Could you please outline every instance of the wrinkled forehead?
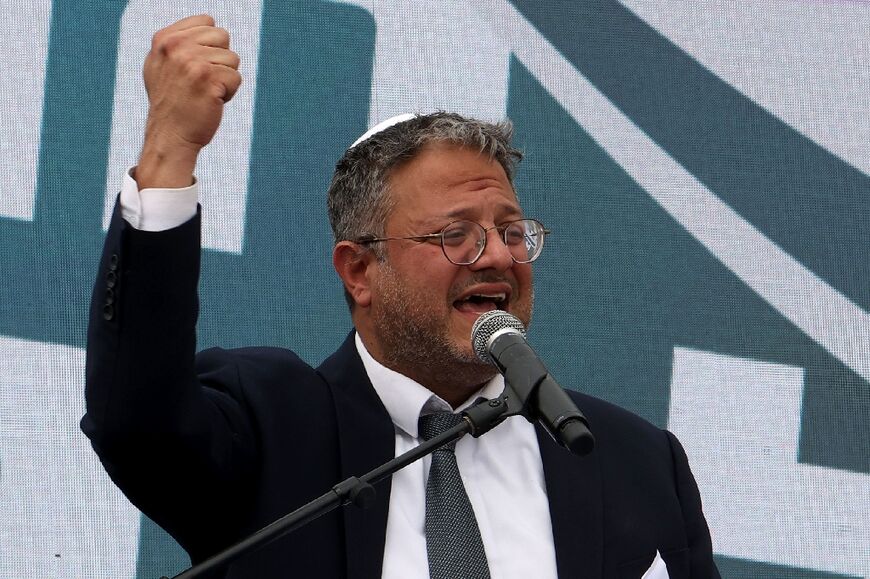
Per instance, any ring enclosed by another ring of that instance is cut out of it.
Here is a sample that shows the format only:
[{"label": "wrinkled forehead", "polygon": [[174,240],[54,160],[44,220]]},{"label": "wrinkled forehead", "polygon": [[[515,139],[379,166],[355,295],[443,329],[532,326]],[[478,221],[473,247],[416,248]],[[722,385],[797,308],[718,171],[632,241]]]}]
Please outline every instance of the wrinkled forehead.
[{"label": "wrinkled forehead", "polygon": [[479,151],[451,143],[429,143],[420,149],[414,156],[392,170],[387,180],[388,193],[394,210],[417,213],[421,212],[442,215],[450,215],[471,212],[473,208],[485,209],[488,205],[499,214],[520,212],[518,200],[505,170],[498,161]]}]

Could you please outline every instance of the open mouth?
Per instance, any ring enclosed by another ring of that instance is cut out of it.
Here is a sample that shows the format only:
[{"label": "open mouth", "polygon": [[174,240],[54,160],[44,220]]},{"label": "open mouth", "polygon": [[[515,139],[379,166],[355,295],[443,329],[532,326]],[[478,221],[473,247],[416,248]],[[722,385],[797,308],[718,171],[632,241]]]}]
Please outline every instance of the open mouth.
[{"label": "open mouth", "polygon": [[489,293],[471,294],[454,302],[453,306],[459,311],[465,313],[480,314],[497,309],[506,309],[508,301],[506,293]]}]

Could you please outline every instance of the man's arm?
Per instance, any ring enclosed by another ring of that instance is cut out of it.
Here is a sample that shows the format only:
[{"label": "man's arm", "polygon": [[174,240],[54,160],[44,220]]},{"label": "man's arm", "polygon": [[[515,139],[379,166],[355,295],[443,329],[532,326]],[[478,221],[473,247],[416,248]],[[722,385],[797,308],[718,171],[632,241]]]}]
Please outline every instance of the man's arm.
[{"label": "man's arm", "polygon": [[[203,388],[199,381],[195,360],[200,252],[199,216],[163,231],[143,231],[122,218],[117,207],[106,240],[93,295],[88,332],[86,412],[81,424],[112,478],[137,505],[170,531],[191,551],[206,551],[233,538],[224,535],[232,525],[234,504],[220,499],[223,493],[243,489],[256,450],[246,411],[232,394],[239,389],[234,368],[210,368],[212,381],[220,388]],[[198,153],[212,138],[220,122],[223,107],[239,87],[238,57],[228,49],[229,37],[207,15],[183,19],[156,34],[143,71],[150,104],[145,141],[136,174],[138,189],[160,188],[159,195],[173,195],[171,188],[190,186]]]}]

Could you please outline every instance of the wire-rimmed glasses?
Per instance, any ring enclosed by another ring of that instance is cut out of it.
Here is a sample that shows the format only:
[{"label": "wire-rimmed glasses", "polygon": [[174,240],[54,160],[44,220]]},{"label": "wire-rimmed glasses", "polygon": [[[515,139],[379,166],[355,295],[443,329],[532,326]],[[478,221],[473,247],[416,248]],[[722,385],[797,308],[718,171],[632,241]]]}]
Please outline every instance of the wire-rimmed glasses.
[{"label": "wire-rimmed glasses", "polygon": [[439,241],[445,256],[451,263],[458,265],[470,265],[477,261],[483,253],[486,247],[487,232],[495,228],[499,232],[515,263],[530,263],[538,258],[543,248],[545,236],[552,232],[535,219],[521,219],[486,228],[473,221],[461,220],[449,223],[438,233],[414,236],[394,237],[365,237],[358,239],[355,243],[366,244],[384,241],[399,240]]}]

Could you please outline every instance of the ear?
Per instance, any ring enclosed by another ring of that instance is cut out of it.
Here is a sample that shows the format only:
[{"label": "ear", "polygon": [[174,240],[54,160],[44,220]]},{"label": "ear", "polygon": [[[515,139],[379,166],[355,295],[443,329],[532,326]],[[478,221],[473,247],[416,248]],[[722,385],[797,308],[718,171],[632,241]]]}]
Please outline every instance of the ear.
[{"label": "ear", "polygon": [[369,271],[376,259],[373,252],[368,250],[360,245],[349,241],[341,241],[333,248],[333,264],[336,271],[343,282],[345,287],[357,306],[362,307],[368,307],[371,302],[371,293]]}]

